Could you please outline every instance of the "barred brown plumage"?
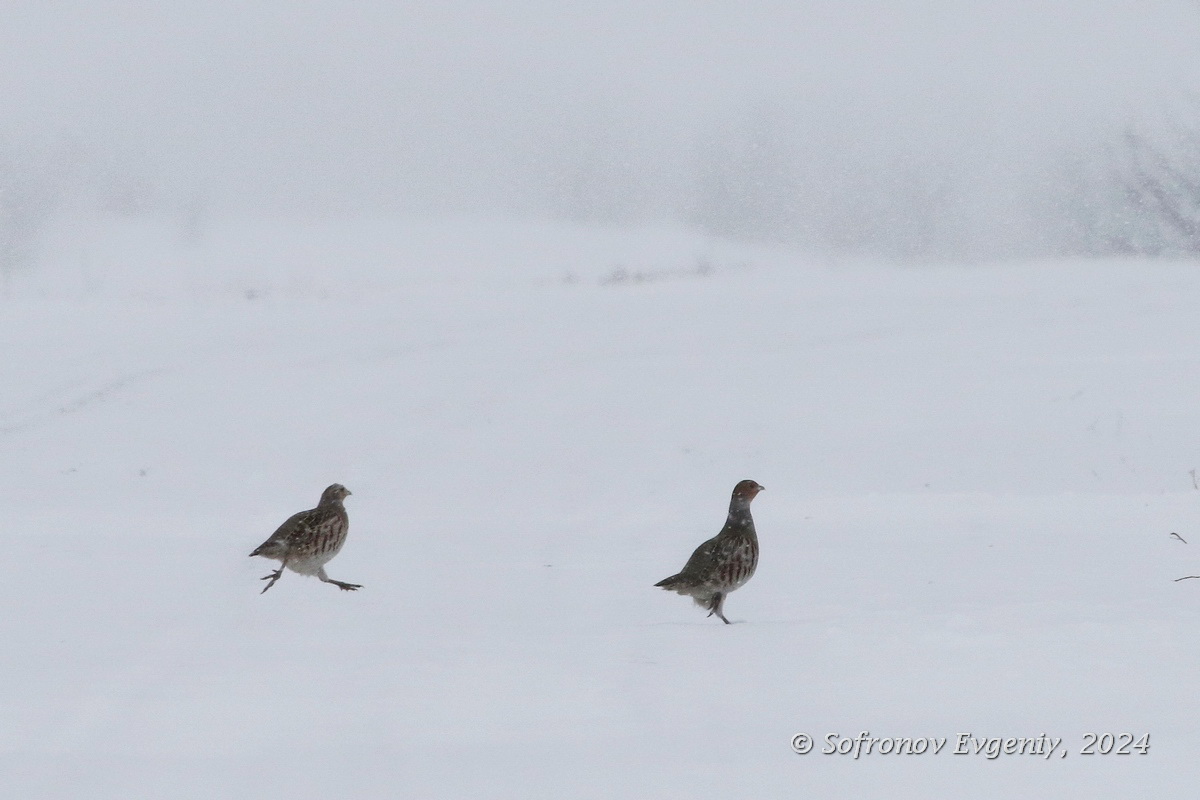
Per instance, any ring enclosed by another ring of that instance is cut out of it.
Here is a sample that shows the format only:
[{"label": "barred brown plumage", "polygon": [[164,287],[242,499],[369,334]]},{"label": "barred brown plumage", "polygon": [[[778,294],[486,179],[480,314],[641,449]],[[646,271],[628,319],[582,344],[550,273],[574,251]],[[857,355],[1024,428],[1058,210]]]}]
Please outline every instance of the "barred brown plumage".
[{"label": "barred brown plumage", "polygon": [[320,580],[350,591],[358,589],[362,586],[329,579],[323,566],[337,554],[344,544],[348,533],[348,517],[342,501],[352,493],[343,486],[335,483],[325,489],[316,508],[297,513],[284,522],[267,540],[253,551],[250,556],[260,556],[281,561],[280,568],[262,578],[270,581],[261,593],[266,592],[281,576],[285,567],[299,574],[317,576]]},{"label": "barred brown plumage", "polygon": [[759,544],[750,510],[750,503],[764,487],[751,480],[744,480],[735,485],[726,522],[719,534],[698,547],[678,574],[658,582],[655,586],[689,596],[699,605],[729,625],[729,620],[723,615],[723,605],[728,594],[744,585],[755,573],[759,556]]}]

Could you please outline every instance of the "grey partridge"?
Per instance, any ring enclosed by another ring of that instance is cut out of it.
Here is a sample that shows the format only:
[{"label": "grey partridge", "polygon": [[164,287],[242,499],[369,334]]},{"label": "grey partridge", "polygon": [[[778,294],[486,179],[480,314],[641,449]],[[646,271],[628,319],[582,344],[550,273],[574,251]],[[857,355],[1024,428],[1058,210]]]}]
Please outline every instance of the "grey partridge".
[{"label": "grey partridge", "polygon": [[730,624],[723,612],[724,603],[728,594],[744,585],[754,575],[759,557],[759,544],[750,510],[751,501],[765,488],[752,480],[742,480],[734,488],[725,525],[717,535],[703,543],[696,549],[680,572],[654,585],[693,598],[694,602],[709,611],[708,616],[717,615],[724,623]]},{"label": "grey partridge", "polygon": [[325,489],[316,508],[300,512],[290,517],[262,544],[250,554],[280,561],[280,568],[262,578],[270,581],[261,592],[265,593],[281,577],[285,567],[301,575],[316,575],[320,580],[337,586],[341,589],[351,591],[359,589],[361,585],[346,583],[329,578],[323,566],[337,555],[344,544],[348,533],[348,516],[342,501],[352,493],[343,486],[335,483]]}]

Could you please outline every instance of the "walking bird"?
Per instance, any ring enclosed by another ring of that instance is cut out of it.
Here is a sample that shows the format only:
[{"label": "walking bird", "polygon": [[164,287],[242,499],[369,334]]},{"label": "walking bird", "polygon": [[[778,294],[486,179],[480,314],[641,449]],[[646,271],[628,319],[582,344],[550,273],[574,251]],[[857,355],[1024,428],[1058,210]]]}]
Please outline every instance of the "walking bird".
[{"label": "walking bird", "polygon": [[708,616],[717,615],[724,623],[730,624],[723,612],[724,602],[728,594],[744,585],[754,574],[759,559],[759,544],[750,510],[751,501],[765,488],[752,480],[743,480],[736,485],[733,491],[727,519],[721,531],[696,549],[680,572],[659,582],[655,586],[687,596],[691,596],[696,604],[709,611]]},{"label": "walking bird", "polygon": [[329,579],[323,566],[337,555],[345,542],[348,530],[348,516],[342,501],[352,493],[340,484],[335,483],[325,489],[316,508],[300,512],[290,517],[262,544],[249,554],[281,561],[279,569],[261,578],[270,581],[262,591],[266,592],[281,577],[285,567],[301,575],[316,575],[320,580],[350,591],[360,589],[360,585]]}]

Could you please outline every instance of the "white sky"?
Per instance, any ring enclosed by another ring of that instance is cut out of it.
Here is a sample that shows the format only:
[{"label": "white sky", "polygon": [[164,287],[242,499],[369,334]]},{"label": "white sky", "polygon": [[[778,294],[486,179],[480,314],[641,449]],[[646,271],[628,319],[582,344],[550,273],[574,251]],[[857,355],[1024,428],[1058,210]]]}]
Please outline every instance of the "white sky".
[{"label": "white sky", "polygon": [[801,207],[826,208],[830,196],[874,191],[916,173],[1004,196],[1037,184],[1045,156],[1102,139],[1132,118],[1156,112],[1198,83],[1200,11],[1192,2],[845,2],[535,2],[464,3],[324,2],[5,2],[0,37],[0,163],[17,163],[24,180],[86,183],[104,191],[130,182],[168,194],[201,193],[208,201],[278,208],[562,213],[598,208],[614,217],[686,215],[716,153],[767,139],[803,178],[787,192]]}]

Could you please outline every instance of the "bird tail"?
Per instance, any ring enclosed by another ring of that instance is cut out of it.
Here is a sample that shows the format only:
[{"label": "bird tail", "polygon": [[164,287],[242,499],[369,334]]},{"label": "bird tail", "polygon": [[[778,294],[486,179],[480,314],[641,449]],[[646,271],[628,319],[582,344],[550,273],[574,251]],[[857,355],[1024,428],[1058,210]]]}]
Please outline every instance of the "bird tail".
[{"label": "bird tail", "polygon": [[657,586],[669,591],[674,591],[681,594],[685,594],[693,587],[695,583],[680,573],[664,579],[655,584],[656,588]]},{"label": "bird tail", "polygon": [[258,546],[254,551],[249,554],[250,557],[259,556],[270,558],[277,558],[278,545],[271,542],[265,542]]}]

